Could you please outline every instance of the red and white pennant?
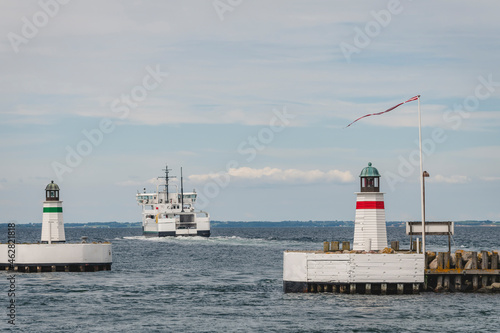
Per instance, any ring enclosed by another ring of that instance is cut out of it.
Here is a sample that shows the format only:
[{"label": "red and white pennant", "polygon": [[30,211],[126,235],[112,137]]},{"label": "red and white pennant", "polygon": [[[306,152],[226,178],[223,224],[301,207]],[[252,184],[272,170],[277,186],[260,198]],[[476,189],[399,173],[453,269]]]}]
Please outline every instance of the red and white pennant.
[{"label": "red and white pennant", "polygon": [[380,115],[391,111],[404,104],[413,101],[418,100],[420,97],[420,95],[418,95],[411,98],[404,102],[402,102],[384,111],[376,113],[368,114],[361,117],[355,120],[345,127],[346,128],[350,126],[354,123],[363,118],[376,115]]}]

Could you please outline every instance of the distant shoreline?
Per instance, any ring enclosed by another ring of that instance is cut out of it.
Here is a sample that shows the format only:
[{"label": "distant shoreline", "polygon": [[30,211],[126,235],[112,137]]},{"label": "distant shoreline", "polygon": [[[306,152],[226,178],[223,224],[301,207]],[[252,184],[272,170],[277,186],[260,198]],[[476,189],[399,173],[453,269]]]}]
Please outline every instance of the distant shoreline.
[{"label": "distant shoreline", "polygon": [[[211,221],[211,228],[266,228],[289,227],[299,227],[303,228],[316,227],[354,227],[354,221],[282,221],[278,222],[262,221],[250,221],[246,222],[242,221]],[[141,227],[141,222],[90,222],[86,223],[65,223],[65,228],[126,228]],[[455,226],[460,227],[500,227],[500,222],[487,220],[483,221],[455,221]],[[405,222],[401,221],[389,221],[385,223],[389,227],[405,227]],[[22,227],[26,227],[41,228],[42,223],[16,223],[17,226]],[[0,227],[7,227],[8,223],[0,223]]]}]

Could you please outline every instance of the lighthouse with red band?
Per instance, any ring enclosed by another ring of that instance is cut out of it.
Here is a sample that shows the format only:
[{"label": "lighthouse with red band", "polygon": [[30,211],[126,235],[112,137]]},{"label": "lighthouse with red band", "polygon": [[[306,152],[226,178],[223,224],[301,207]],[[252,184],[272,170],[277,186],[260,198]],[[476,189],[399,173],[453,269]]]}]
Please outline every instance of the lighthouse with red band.
[{"label": "lighthouse with red band", "polygon": [[360,183],[361,191],[357,193],[354,237],[353,250],[363,250],[367,251],[384,249],[387,245],[387,237],[384,200],[384,193],[379,192],[380,184],[380,175],[377,169],[372,167],[372,163],[368,163],[368,167],[366,167],[361,171],[360,178]]}]

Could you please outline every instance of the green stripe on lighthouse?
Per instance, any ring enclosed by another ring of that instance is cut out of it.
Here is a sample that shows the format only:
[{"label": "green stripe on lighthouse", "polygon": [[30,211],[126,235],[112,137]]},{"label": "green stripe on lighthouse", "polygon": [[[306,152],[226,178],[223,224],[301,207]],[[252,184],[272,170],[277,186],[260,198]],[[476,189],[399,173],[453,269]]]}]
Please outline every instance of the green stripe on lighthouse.
[{"label": "green stripe on lighthouse", "polygon": [[62,207],[43,207],[43,213],[62,213]]}]

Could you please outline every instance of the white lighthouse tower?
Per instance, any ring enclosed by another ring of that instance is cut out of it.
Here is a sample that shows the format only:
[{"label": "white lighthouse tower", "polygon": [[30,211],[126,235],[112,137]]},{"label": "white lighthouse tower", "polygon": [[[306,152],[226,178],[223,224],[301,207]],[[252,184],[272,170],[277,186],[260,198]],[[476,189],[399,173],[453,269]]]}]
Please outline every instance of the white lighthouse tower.
[{"label": "white lighthouse tower", "polygon": [[52,181],[46,187],[46,200],[43,205],[43,214],[42,227],[41,242],[50,244],[53,243],[65,243],[65,234],[62,210],[62,201],[59,200],[59,186]]},{"label": "white lighthouse tower", "polygon": [[360,178],[360,182],[361,192],[357,193],[354,237],[353,250],[380,250],[387,247],[387,237],[384,202],[384,193],[379,192],[379,181],[380,175],[377,169],[372,167],[372,163],[368,163],[368,167],[366,167],[361,171]]}]

